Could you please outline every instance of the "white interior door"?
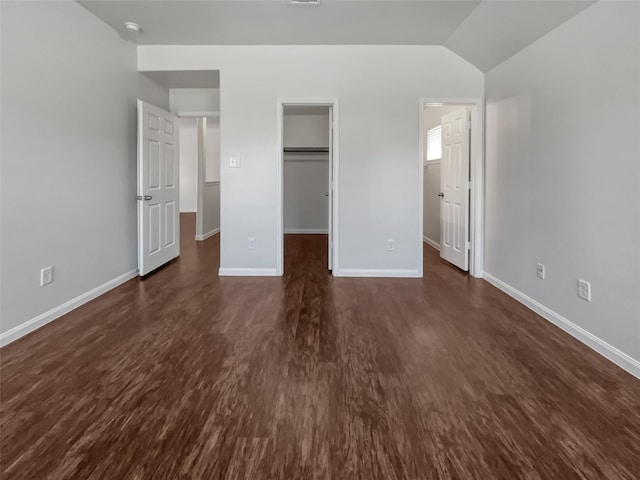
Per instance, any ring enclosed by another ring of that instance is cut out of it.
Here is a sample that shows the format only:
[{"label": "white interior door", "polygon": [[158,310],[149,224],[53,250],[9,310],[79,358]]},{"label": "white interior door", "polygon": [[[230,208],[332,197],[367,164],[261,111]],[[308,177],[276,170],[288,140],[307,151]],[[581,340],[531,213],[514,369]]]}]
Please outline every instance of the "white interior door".
[{"label": "white interior door", "polygon": [[332,271],[333,261],[333,186],[333,107],[329,107],[329,151],[328,160],[329,164],[328,187],[328,263],[328,269]]},{"label": "white interior door", "polygon": [[173,259],[179,256],[180,229],[179,224],[179,130],[175,115],[142,101],[138,100],[138,261],[139,275],[144,276]]},{"label": "white interior door", "polygon": [[469,108],[463,108],[442,117],[442,150],[441,173],[441,220],[440,256],[444,259],[463,270],[468,271],[469,265],[469,216],[470,168],[470,149]]}]

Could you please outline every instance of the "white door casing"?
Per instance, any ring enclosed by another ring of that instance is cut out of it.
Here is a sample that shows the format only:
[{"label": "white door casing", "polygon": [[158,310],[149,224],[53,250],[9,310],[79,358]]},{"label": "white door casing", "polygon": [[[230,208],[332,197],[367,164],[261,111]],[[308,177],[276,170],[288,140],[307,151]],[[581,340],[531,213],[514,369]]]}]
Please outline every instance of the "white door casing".
[{"label": "white door casing", "polygon": [[442,117],[442,150],[441,173],[441,227],[440,254],[442,258],[465,271],[469,270],[469,203],[470,181],[470,132],[469,109],[465,107]]},{"label": "white door casing", "polygon": [[178,256],[180,247],[179,204],[179,165],[178,161],[179,143],[179,132],[176,116],[166,111],[138,99],[138,158],[137,162],[138,178],[137,200],[138,206],[138,268],[140,277],[146,275]]},{"label": "white door casing", "polygon": [[334,191],[333,182],[333,107],[329,107],[329,152],[328,156],[329,166],[328,191],[328,269],[332,271],[333,265],[333,189]]}]

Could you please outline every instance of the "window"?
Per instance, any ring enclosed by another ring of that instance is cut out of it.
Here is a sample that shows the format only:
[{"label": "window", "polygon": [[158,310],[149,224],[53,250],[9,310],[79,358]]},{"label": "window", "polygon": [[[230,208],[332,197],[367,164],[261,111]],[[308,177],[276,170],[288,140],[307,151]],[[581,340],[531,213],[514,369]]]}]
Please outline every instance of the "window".
[{"label": "window", "polygon": [[427,161],[440,160],[441,158],[441,133],[442,129],[441,125],[427,130],[427,148],[426,159]]}]

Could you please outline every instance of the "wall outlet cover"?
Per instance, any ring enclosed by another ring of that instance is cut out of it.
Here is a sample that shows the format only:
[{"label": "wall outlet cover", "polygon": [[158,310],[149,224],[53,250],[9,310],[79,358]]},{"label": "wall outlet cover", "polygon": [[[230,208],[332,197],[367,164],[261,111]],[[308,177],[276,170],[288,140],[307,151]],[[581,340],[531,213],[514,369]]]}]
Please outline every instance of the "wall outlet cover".
[{"label": "wall outlet cover", "polygon": [[580,279],[578,279],[578,296],[583,299],[587,301],[591,302],[591,287],[590,282]]},{"label": "wall outlet cover", "polygon": [[41,271],[40,286],[44,286],[53,282],[53,266],[49,266],[49,267],[42,268]]},{"label": "wall outlet cover", "polygon": [[544,265],[540,263],[538,263],[536,267],[536,276],[539,278],[544,280],[546,277],[546,270]]}]

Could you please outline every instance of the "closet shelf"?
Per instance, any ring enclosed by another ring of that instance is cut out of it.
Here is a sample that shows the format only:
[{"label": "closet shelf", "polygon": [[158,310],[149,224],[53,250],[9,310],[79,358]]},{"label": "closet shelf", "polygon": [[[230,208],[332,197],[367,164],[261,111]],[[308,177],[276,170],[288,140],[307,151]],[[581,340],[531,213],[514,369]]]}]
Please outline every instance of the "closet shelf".
[{"label": "closet shelf", "polygon": [[284,152],[287,153],[329,153],[329,147],[284,147]]}]

